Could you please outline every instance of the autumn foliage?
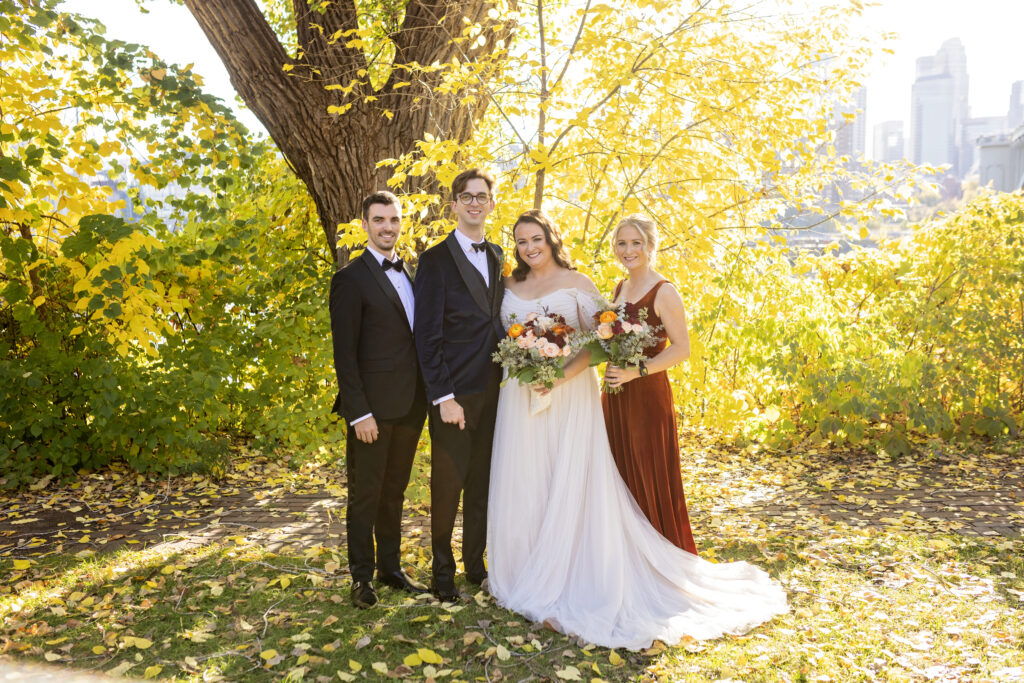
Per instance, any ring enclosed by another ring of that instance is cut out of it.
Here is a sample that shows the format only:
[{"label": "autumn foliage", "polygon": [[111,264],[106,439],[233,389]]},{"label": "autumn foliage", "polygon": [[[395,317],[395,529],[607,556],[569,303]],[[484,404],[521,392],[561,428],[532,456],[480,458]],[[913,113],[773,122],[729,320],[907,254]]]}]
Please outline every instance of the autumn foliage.
[{"label": "autumn foliage", "polygon": [[89,20],[56,13],[51,1],[31,10],[16,2],[4,2],[0,134],[0,416],[0,468],[6,485],[16,485],[44,472],[66,475],[122,458],[138,469],[208,467],[225,456],[225,435],[240,433],[290,442],[312,421],[304,411],[320,415],[329,379],[326,348],[318,343],[326,320],[319,291],[332,261],[311,245],[309,203],[276,153],[252,139],[219,102],[201,92],[201,80],[186,67],[170,67],[140,46],[105,39]]},{"label": "autumn foliage", "polygon": [[700,311],[695,321],[702,344],[692,371],[680,373],[676,389],[694,419],[732,433],[785,445],[804,438],[843,445],[870,445],[899,456],[923,435],[957,438],[1017,436],[1024,407],[1024,213],[1024,197],[1018,194],[983,196],[957,214],[928,221],[903,240],[882,242],[877,248],[796,258],[792,266],[765,261],[764,246],[743,252],[738,270],[742,275],[717,296],[714,309]]},{"label": "autumn foliage", "polygon": [[[573,260],[608,294],[621,274],[610,254],[609,235],[619,217],[636,211],[652,215],[662,231],[658,268],[678,284],[691,316],[693,359],[672,372],[682,419],[725,437],[791,443],[809,439],[903,452],[917,436],[1016,435],[1024,406],[1024,200],[1018,195],[984,196],[960,213],[920,225],[907,240],[817,257],[785,248],[784,237],[801,216],[834,217],[856,234],[869,218],[893,214],[914,180],[895,168],[858,176],[829,150],[835,134],[827,121],[834,99],[852,91],[868,51],[845,30],[854,8],[827,8],[812,16],[756,16],[729,5],[626,1],[581,7],[552,3],[501,8],[518,24],[515,45],[473,65],[454,59],[438,65],[440,88],[487,97],[472,139],[464,143],[425,134],[407,155],[377,160],[403,194],[409,224],[401,248],[412,258],[450,226],[432,180],[445,184],[466,163],[485,163],[499,170],[501,189],[491,237],[509,244],[512,219],[525,207],[540,205],[558,222]],[[57,12],[55,0],[31,4],[0,0],[0,387],[0,484],[13,487],[45,472],[63,476],[120,459],[141,470],[216,466],[228,436],[244,437],[288,456],[330,446],[343,436],[328,414],[334,389],[324,294],[334,266],[313,200],[276,149],[242,128],[188,67],[169,65],[142,47],[107,39],[91,20]],[[338,245],[356,248],[362,239],[356,216],[338,227]],[[824,199],[837,186],[841,199]]]}]

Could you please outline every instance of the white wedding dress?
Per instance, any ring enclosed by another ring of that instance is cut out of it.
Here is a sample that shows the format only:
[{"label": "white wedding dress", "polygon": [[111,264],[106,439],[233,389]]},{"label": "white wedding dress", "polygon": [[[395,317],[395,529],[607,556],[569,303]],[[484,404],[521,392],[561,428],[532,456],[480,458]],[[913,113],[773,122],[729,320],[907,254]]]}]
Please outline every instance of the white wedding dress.
[{"label": "white wedding dress", "polygon": [[[487,544],[489,588],[499,604],[537,622],[548,621],[562,631],[603,647],[637,649],[648,647],[657,639],[671,645],[687,635],[698,640],[742,633],[788,610],[785,591],[763,571],[747,562],[711,563],[676,547],[651,526],[619,475],[607,440],[596,370],[591,367],[552,391],[549,408],[531,416],[529,389],[512,379],[501,389],[495,430],[489,498]],[[577,330],[597,310],[589,294],[573,289],[562,289],[536,300],[525,300],[506,290],[500,316],[507,330],[512,313],[519,321],[532,311],[559,313]]]}]

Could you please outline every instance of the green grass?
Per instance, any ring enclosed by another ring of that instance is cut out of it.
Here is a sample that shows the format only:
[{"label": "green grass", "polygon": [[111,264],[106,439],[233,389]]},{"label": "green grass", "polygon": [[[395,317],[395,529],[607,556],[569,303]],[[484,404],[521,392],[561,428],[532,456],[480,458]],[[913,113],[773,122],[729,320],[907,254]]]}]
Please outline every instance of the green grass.
[{"label": "green grass", "polygon": [[[266,531],[250,531],[185,551],[173,539],[144,549],[76,555],[44,552],[30,559],[25,552],[0,556],[0,653],[7,658],[44,661],[127,676],[182,680],[372,680],[385,676],[438,680],[742,680],[746,681],[1023,680],[1024,668],[1024,543],[1019,538],[987,540],[892,523],[866,529],[824,519],[803,508],[792,518],[776,519],[743,512],[752,490],[769,497],[794,487],[799,492],[823,478],[804,455],[707,451],[692,463],[686,477],[702,554],[717,561],[746,560],[762,566],[786,585],[792,611],[745,636],[667,647],[658,644],[648,652],[608,651],[550,631],[498,607],[483,593],[454,607],[383,588],[379,606],[365,611],[350,607],[343,549],[318,547],[265,550]],[[913,467],[870,461],[871,473],[849,471],[841,479],[852,486],[891,479]],[[406,541],[404,560],[415,574],[425,579],[429,559],[417,537]],[[23,510],[36,504],[27,495]]]}]

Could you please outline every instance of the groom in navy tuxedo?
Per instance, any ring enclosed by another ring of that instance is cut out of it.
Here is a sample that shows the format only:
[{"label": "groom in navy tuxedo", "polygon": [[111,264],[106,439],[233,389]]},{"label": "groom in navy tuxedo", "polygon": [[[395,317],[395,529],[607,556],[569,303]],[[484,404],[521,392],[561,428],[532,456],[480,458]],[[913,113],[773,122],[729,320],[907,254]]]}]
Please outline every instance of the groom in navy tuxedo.
[{"label": "groom in navy tuxedo", "polygon": [[450,541],[461,496],[463,504],[463,532],[462,557],[468,582],[479,586],[487,577],[483,556],[486,543],[488,490],[493,436],[501,369],[490,359],[504,333],[499,316],[504,291],[502,249],[484,238],[486,219],[494,208],[494,178],[486,170],[468,169],[453,180],[451,209],[458,226],[442,241],[420,255],[415,286],[415,342],[427,390],[431,444],[431,519],[433,591],[442,601],[456,601],[460,596],[455,584],[455,561]]},{"label": "groom in navy tuxedo", "polygon": [[426,399],[413,338],[415,305],[412,277],[407,265],[394,252],[401,230],[402,215],[399,200],[390,192],[377,192],[363,199],[362,226],[367,234],[367,249],[333,277],[329,296],[335,366],[339,391],[333,410],[347,421],[347,473],[348,477],[347,538],[350,570],[353,582],[351,598],[356,607],[367,608],[378,602],[372,582],[375,568],[378,580],[391,587],[415,593],[425,592],[428,588],[407,576],[399,564],[403,499],[426,414]]}]

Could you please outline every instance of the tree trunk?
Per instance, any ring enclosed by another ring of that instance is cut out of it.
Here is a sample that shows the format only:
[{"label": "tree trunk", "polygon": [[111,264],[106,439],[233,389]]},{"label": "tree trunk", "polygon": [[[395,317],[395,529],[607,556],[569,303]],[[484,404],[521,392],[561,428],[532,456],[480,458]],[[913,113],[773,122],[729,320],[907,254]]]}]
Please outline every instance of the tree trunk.
[{"label": "tree trunk", "polygon": [[[337,226],[358,217],[363,196],[384,186],[390,171],[376,168],[377,161],[409,153],[425,133],[462,142],[470,138],[487,105],[487,98],[479,95],[471,105],[459,104],[467,92],[437,93],[442,74],[404,65],[444,64],[456,57],[462,62],[484,59],[511,36],[512,23],[488,18],[490,0],[409,0],[400,28],[390,36],[395,48],[394,69],[377,89],[365,74],[369,64],[363,49],[345,47],[350,37],[341,33],[358,27],[354,0],[333,1],[322,10],[310,11],[307,0],[293,0],[299,51],[295,58],[288,55],[254,0],[184,0],[226,67],[236,91],[261,122],[312,196],[329,246],[339,268],[347,261],[347,254],[337,249]],[[464,27],[463,16],[482,25],[484,40],[469,48],[451,38],[461,36]],[[328,106],[351,106],[344,114],[329,113]],[[327,86],[353,86],[349,94]]]}]

